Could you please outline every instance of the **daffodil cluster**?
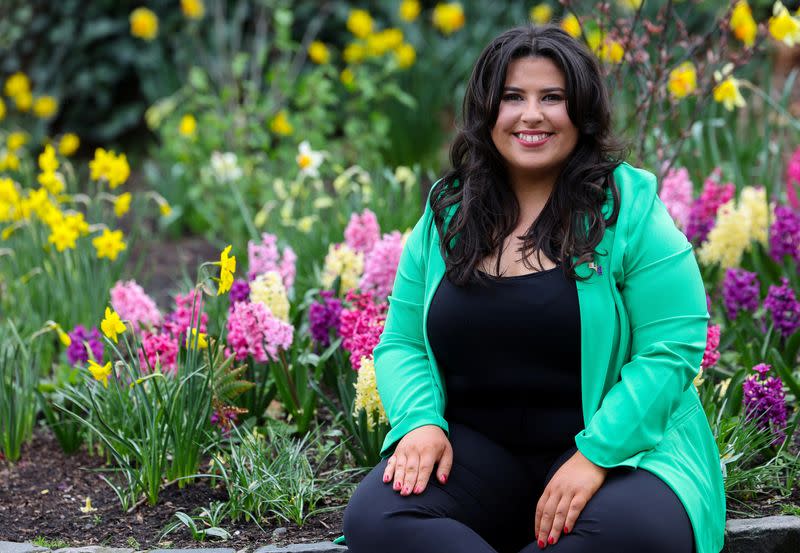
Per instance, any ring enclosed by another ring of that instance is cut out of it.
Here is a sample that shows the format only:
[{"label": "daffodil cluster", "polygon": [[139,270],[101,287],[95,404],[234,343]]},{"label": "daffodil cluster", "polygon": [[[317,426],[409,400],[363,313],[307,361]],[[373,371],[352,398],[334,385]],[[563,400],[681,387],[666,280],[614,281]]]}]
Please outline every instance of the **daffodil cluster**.
[{"label": "daffodil cluster", "polygon": [[[402,30],[398,28],[388,28],[379,31],[375,30],[375,23],[368,11],[360,9],[354,9],[349,13],[346,25],[348,30],[356,39],[347,45],[342,53],[342,57],[347,64],[356,65],[369,58],[379,58],[388,54],[392,54],[399,68],[407,68],[414,64],[416,57],[416,51],[412,45],[404,41],[404,35]],[[413,21],[419,13],[420,7],[418,2],[404,2],[400,7],[399,15],[406,21]],[[345,84],[351,84],[354,77],[352,71],[348,68],[343,71],[342,79]]]},{"label": "daffodil cluster", "polygon": [[[5,83],[4,90],[5,96],[11,99],[18,111],[24,113],[32,111],[38,117],[44,119],[52,118],[58,112],[58,102],[53,96],[45,95],[39,96],[34,98],[31,88],[30,80],[23,72],[16,72],[9,77]],[[0,121],[5,117],[6,109],[5,103],[0,98]]]},{"label": "daffodil cluster", "polygon": [[102,148],[96,148],[93,160],[89,161],[90,175],[92,180],[99,181],[103,180],[108,183],[109,187],[113,190],[125,182],[130,175],[130,169],[125,153],[117,155],[114,151],[107,151]]}]

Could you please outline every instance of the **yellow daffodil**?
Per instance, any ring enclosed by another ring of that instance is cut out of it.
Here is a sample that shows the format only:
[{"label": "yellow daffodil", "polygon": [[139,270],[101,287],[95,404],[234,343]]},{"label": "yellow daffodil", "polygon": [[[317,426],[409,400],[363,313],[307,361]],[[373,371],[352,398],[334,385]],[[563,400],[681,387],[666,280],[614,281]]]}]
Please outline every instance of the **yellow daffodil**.
[{"label": "yellow daffodil", "polygon": [[733,8],[729,22],[730,27],[735,37],[749,47],[753,45],[757,34],[757,24],[753,18],[751,8],[746,0],[738,0]]},{"label": "yellow daffodil", "polygon": [[97,509],[92,507],[91,499],[87,496],[85,499],[85,504],[84,506],[80,508],[80,511],[85,514],[91,513],[92,512],[97,511]]},{"label": "yellow daffodil", "polygon": [[67,133],[62,136],[58,146],[60,154],[67,157],[72,155],[76,152],[80,145],[80,141],[78,136],[73,133]]},{"label": "yellow daffodil", "polygon": [[43,152],[38,157],[38,162],[40,170],[44,172],[53,172],[57,170],[59,166],[59,163],[55,154],[55,150],[51,144],[47,144]]},{"label": "yellow daffodil", "polygon": [[745,107],[746,103],[739,90],[739,81],[730,74],[732,70],[732,65],[728,64],[723,68],[722,72],[718,71],[714,72],[714,78],[718,83],[713,90],[713,96],[715,101],[723,104],[728,111],[732,111],[736,107]]},{"label": "yellow daffodil", "polygon": [[619,64],[623,60],[625,51],[621,43],[615,40],[605,39],[599,49],[598,56],[604,61],[614,64]]},{"label": "yellow daffodil", "polygon": [[127,246],[123,239],[123,233],[119,230],[111,231],[108,229],[104,229],[102,234],[91,241],[96,250],[98,258],[107,258],[112,261],[117,259],[119,253],[125,250]]},{"label": "yellow daffodil", "polygon": [[33,97],[31,93],[22,93],[18,95],[13,97],[13,100],[17,109],[21,112],[25,113],[29,111],[33,104]]},{"label": "yellow daffodil", "polygon": [[403,43],[404,37],[402,30],[397,28],[389,28],[380,32],[383,38],[386,48],[389,50],[398,48]]},{"label": "yellow daffodil", "polygon": [[116,155],[112,150],[107,152],[102,148],[96,148],[94,159],[89,162],[90,171],[90,175],[93,180],[98,180],[105,179],[112,190],[124,183],[130,175],[130,168],[125,154]]},{"label": "yellow daffodil", "polygon": [[230,290],[233,282],[233,274],[236,269],[236,260],[235,256],[228,257],[233,245],[228,245],[220,254],[220,261],[215,263],[220,266],[220,275],[217,295],[220,295]]},{"label": "yellow daffodil", "polygon": [[51,320],[46,323],[47,327],[48,328],[56,332],[58,337],[61,342],[65,347],[69,347],[71,345],[72,341],[70,337],[63,329],[59,324]]},{"label": "yellow daffodil", "polygon": [[416,52],[414,48],[411,44],[403,43],[394,50],[395,58],[399,67],[404,69],[412,66],[416,59]]},{"label": "yellow daffodil", "polygon": [[349,68],[344,68],[340,73],[340,80],[345,86],[350,87],[354,84],[355,78],[353,71]]},{"label": "yellow daffodil", "polygon": [[320,65],[328,63],[330,59],[330,52],[327,46],[322,41],[314,41],[309,45],[308,52],[309,58],[315,63]]},{"label": "yellow daffodil", "polygon": [[113,204],[115,216],[118,218],[122,217],[129,211],[131,202],[132,196],[130,192],[126,192],[114,198],[114,204]]},{"label": "yellow daffodil", "polygon": [[132,11],[129,17],[130,27],[130,32],[135,37],[150,41],[157,38],[159,22],[157,15],[152,11],[143,7],[139,7]]},{"label": "yellow daffodil", "polygon": [[418,0],[403,0],[400,4],[398,11],[398,15],[403,21],[412,22],[417,18],[421,10],[420,4]]},{"label": "yellow daffodil", "polygon": [[0,121],[4,119],[6,114],[6,106],[4,101],[0,97]]},{"label": "yellow daffodil", "polygon": [[356,64],[362,62],[366,56],[366,49],[364,45],[359,43],[350,43],[345,48],[343,52],[343,58],[346,63],[351,64]]},{"label": "yellow daffodil", "polygon": [[89,232],[89,226],[84,217],[83,212],[75,212],[64,215],[63,222],[81,236],[86,236]]},{"label": "yellow daffodil", "polygon": [[569,13],[562,19],[560,24],[561,28],[571,36],[577,38],[581,36],[582,32],[580,23],[575,15],[571,13]]},{"label": "yellow daffodil", "polygon": [[782,42],[788,46],[791,47],[800,42],[800,18],[792,16],[786,7],[780,1],[776,1],[773,7],[773,15],[768,22],[768,26],[770,35],[777,40]]},{"label": "yellow daffodil", "polygon": [[101,330],[108,338],[113,340],[116,343],[118,343],[118,335],[124,333],[126,328],[117,312],[106,306],[104,319],[101,322]]},{"label": "yellow daffodil", "polygon": [[456,2],[449,3],[440,3],[435,6],[432,17],[434,26],[440,30],[444,35],[449,35],[457,31],[463,27],[465,23],[465,16],[462,5]]},{"label": "yellow daffodil", "polygon": [[346,25],[348,30],[354,35],[359,38],[364,38],[372,32],[373,28],[373,21],[371,15],[366,10],[358,9],[350,10]]},{"label": "yellow daffodil", "polygon": [[0,171],[11,170],[18,170],[20,166],[20,161],[18,156],[12,152],[8,151],[4,152],[0,151]]},{"label": "yellow daffodil", "polygon": [[51,195],[56,196],[65,190],[65,184],[60,174],[53,171],[49,171],[41,173],[37,176],[37,180],[41,186],[45,188]]},{"label": "yellow daffodil", "polygon": [[16,72],[9,77],[6,81],[4,89],[5,95],[12,98],[25,93],[30,93],[30,82],[28,78],[24,73]]},{"label": "yellow daffodil", "polygon": [[162,216],[168,216],[172,212],[172,208],[171,207],[167,202],[164,202],[159,204],[159,210]]},{"label": "yellow daffodil", "polygon": [[284,136],[290,136],[293,132],[293,127],[288,119],[288,114],[286,110],[281,110],[274,116],[270,122],[270,129],[276,134]]},{"label": "yellow daffodil", "polygon": [[34,101],[33,106],[34,114],[38,117],[44,119],[49,118],[56,114],[58,108],[58,104],[55,98],[51,96],[41,96]]},{"label": "yellow daffodil", "polygon": [[[103,365],[102,366],[93,360],[89,359],[88,362],[88,368],[95,380],[102,382],[104,387],[108,389],[108,380],[112,371],[110,361]],[[91,507],[90,502],[87,506]]]},{"label": "yellow daffodil", "polygon": [[180,134],[185,137],[191,137],[195,136],[196,131],[197,127],[197,122],[194,116],[190,114],[184,114],[180,120],[178,129]]},{"label": "yellow daffodil", "polygon": [[191,328],[191,335],[187,334],[187,338],[186,345],[187,349],[191,348],[196,342],[197,345],[197,349],[208,349],[207,333],[198,333],[196,328]]},{"label": "yellow daffodil", "polygon": [[183,13],[187,18],[197,20],[202,18],[205,12],[205,8],[203,0],[181,0],[181,8]]},{"label": "yellow daffodil", "polygon": [[551,20],[552,16],[552,9],[550,5],[546,3],[541,3],[536,5],[530,9],[529,16],[531,20],[538,24],[546,24]]},{"label": "yellow daffodil", "polygon": [[66,249],[75,249],[76,245],[76,241],[78,237],[78,233],[68,226],[64,224],[61,224],[51,228],[51,233],[48,238],[49,243],[54,244],[57,251],[62,252]]},{"label": "yellow daffodil", "polygon": [[680,64],[670,72],[667,88],[672,96],[678,99],[683,98],[695,91],[697,85],[696,80],[696,70],[694,66],[691,62],[687,61]]},{"label": "yellow daffodil", "polygon": [[24,132],[20,131],[16,131],[9,134],[7,140],[7,146],[10,151],[14,152],[26,144],[28,140],[28,135]]},{"label": "yellow daffodil", "polygon": [[639,8],[643,2],[643,0],[617,0],[619,5],[623,8],[629,10],[635,10]]}]

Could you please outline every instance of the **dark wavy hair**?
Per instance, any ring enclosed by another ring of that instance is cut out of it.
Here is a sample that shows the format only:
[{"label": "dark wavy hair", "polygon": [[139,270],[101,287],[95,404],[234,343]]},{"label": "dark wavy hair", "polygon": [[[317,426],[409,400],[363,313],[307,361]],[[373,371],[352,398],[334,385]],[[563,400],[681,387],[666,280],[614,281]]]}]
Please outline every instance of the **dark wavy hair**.
[{"label": "dark wavy hair", "polygon": [[[500,250],[505,239],[514,230],[520,214],[520,207],[510,185],[505,161],[494,145],[491,132],[497,118],[509,62],[524,57],[540,57],[550,59],[565,75],[568,116],[578,131],[577,143],[557,178],[551,195],[539,216],[523,236],[521,250],[526,268],[533,269],[528,258],[535,251],[541,268],[540,254],[561,263],[567,276],[577,280],[576,266],[591,259],[606,227],[615,223],[619,212],[619,194],[611,174],[625,156],[625,145],[612,135],[610,102],[605,83],[596,59],[584,45],[556,26],[538,26],[528,25],[507,30],[491,42],[480,55],[470,77],[463,102],[462,125],[450,149],[451,168],[436,185],[431,196],[431,205],[445,260],[447,277],[457,285],[486,280],[477,268],[483,258]],[[613,209],[608,219],[604,219],[601,210],[606,201],[609,187],[612,193]],[[501,258],[498,254],[495,272],[499,274]],[[449,222],[446,214],[458,203]],[[588,216],[588,231],[584,226]],[[570,256],[577,256],[573,264]]]}]

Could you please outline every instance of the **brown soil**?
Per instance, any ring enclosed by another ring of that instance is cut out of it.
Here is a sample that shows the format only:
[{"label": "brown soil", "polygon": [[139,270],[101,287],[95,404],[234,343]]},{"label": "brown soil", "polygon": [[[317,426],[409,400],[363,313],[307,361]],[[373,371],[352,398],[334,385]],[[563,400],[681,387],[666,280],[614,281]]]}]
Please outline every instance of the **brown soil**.
[{"label": "brown soil", "polygon": [[[0,540],[26,542],[40,536],[50,540],[59,539],[75,546],[96,544],[131,547],[138,549],[160,546],[177,547],[200,547],[185,528],[181,528],[158,541],[164,527],[175,520],[174,513],[178,511],[194,514],[212,501],[224,501],[227,497],[224,489],[215,488],[204,481],[180,489],[174,485],[163,490],[156,506],[142,505],[130,514],[124,512],[110,486],[101,480],[99,473],[92,470],[103,467],[103,460],[83,452],[68,456],[64,455],[48,430],[38,429],[32,442],[24,446],[22,458],[14,466],[0,460]],[[302,527],[276,520],[263,524],[264,532],[251,522],[224,523],[223,527],[234,536],[223,543],[211,538],[205,543],[220,543],[238,550],[270,544],[283,544],[332,540],[341,535],[342,515],[347,498],[342,498],[338,510],[312,518]],[[90,497],[95,511],[86,515],[80,510],[85,504],[86,497]],[[283,526],[287,531],[276,540],[272,540],[272,531]]]}]

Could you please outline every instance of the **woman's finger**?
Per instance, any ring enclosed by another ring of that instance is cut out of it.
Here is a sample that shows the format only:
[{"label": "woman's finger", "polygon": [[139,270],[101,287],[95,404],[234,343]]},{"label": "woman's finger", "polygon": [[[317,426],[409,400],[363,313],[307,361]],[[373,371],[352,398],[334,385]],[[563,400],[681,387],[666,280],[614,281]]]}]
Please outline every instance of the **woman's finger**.
[{"label": "woman's finger", "polygon": [[412,492],[416,484],[418,475],[420,461],[419,456],[416,452],[408,453],[405,468],[405,477],[403,482],[403,486],[401,490],[401,495],[410,495]]},{"label": "woman's finger", "polygon": [[431,452],[427,454],[423,454],[420,458],[420,462],[416,485],[413,489],[413,493],[418,494],[422,493],[425,489],[427,485],[434,466],[434,456]]},{"label": "woman's finger", "polygon": [[564,494],[559,502],[555,512],[551,530],[548,535],[547,544],[553,544],[557,543],[562,531],[568,513],[570,508],[572,498],[571,496]]},{"label": "woman's finger", "polygon": [[395,453],[397,458],[395,466],[393,489],[396,491],[400,491],[404,482],[405,474],[406,454],[402,453]]},{"label": "woman's finger", "polygon": [[383,482],[387,483],[391,481],[394,474],[394,470],[396,459],[394,455],[393,455],[388,458],[386,467],[384,473],[383,478]]},{"label": "woman's finger", "polygon": [[572,532],[578,519],[580,514],[585,507],[587,502],[581,494],[577,494],[571,501],[569,509],[564,525],[564,533],[568,534]]},{"label": "woman's finger", "polygon": [[540,524],[540,529],[538,535],[538,541],[541,546],[546,546],[548,543],[548,537],[551,531],[556,511],[562,496],[555,493],[551,493],[543,509]]}]

